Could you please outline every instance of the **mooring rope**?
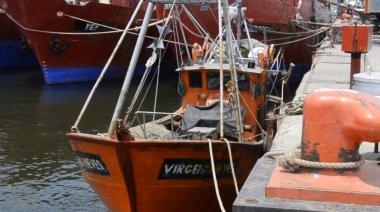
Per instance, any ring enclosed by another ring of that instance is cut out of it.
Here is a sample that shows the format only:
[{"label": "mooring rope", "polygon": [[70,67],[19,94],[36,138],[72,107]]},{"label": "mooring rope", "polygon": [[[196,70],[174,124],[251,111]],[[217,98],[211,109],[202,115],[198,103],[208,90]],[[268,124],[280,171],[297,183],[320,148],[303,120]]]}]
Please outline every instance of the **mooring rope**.
[{"label": "mooring rope", "polygon": [[[14,23],[22,29],[26,31],[41,33],[46,34],[67,35],[75,35],[80,36],[95,35],[114,34],[123,33],[124,30],[118,29],[119,28],[114,28],[115,30],[106,31],[98,32],[72,32],[52,31],[35,29],[27,27],[23,25],[10,15],[8,13],[4,12]],[[138,33],[132,31],[137,31],[142,27],[140,26],[137,27],[131,28],[126,32],[129,34],[136,35],[137,37]],[[164,19],[149,24],[148,26],[150,27],[155,26],[165,21],[169,18],[170,19],[174,17],[172,16],[171,16]],[[185,43],[179,43],[174,41],[162,39],[162,41],[169,43],[176,44],[184,46],[189,46]],[[80,19],[82,20],[91,23],[97,24],[107,28],[112,28],[112,27],[100,24],[96,22],[89,21],[84,19]],[[151,40],[155,40],[158,38],[152,36],[146,35],[146,38],[153,39]]]},{"label": "mooring rope", "polygon": [[212,174],[214,185],[214,187],[215,191],[219,206],[221,211],[224,212],[226,211],[223,204],[220,193],[216,175],[215,164],[213,152],[212,141],[209,139],[207,139],[209,147],[209,149],[210,161],[212,170]]},{"label": "mooring rope", "polygon": [[230,164],[232,176],[233,180],[236,193],[237,196],[239,192],[239,190],[237,180],[235,172],[235,169],[233,160],[232,153],[229,140],[225,138],[224,139],[225,143],[226,142],[228,150]]},{"label": "mooring rope", "polygon": [[296,172],[297,171],[302,167],[312,168],[319,169],[340,169],[338,170],[347,169],[353,169],[358,168],[362,165],[363,165],[365,161],[364,160],[360,155],[360,159],[358,161],[350,162],[334,163],[330,162],[318,162],[301,159],[301,154],[300,150],[294,150],[296,151],[291,151],[286,153],[282,156],[279,157],[278,161],[278,165],[283,168],[292,172]]},{"label": "mooring rope", "polygon": [[299,42],[310,38],[316,36],[329,30],[331,28],[327,27],[329,28],[325,28],[314,34],[307,36],[306,37],[295,40],[290,41],[286,42],[273,44],[275,46],[279,46],[291,44]]}]

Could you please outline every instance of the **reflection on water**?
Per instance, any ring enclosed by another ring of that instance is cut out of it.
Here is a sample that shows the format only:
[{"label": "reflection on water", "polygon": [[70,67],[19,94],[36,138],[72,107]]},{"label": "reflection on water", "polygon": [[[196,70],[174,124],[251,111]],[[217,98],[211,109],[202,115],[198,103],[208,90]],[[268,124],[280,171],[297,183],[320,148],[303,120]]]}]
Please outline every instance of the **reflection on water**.
[{"label": "reflection on water", "polygon": [[[96,211],[105,211],[105,207],[97,196],[82,178],[69,144],[65,138],[65,134],[74,122],[93,83],[80,83],[68,85],[45,86],[38,70],[22,71],[8,71],[0,70],[0,211],[24,211],[28,210],[39,211],[71,211],[75,210]],[[80,130],[90,132],[106,132],[122,81],[109,81],[102,84],[80,126]],[[172,76],[161,81],[159,95],[158,110],[164,112],[171,112],[178,108],[179,103],[176,91],[176,77]],[[147,104],[143,105],[143,110],[151,110],[152,106],[153,92],[148,94]],[[132,86],[132,90],[136,89],[136,84]]]}]

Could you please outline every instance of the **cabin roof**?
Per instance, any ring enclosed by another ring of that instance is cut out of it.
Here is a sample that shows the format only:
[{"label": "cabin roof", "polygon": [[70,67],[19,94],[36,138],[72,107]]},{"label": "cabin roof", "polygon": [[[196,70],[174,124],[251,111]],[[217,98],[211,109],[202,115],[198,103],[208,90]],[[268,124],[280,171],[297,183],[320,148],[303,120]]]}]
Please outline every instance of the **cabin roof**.
[{"label": "cabin roof", "polygon": [[[185,66],[177,69],[175,70],[179,72],[184,71],[195,71],[200,69],[205,70],[209,69],[211,71],[219,70],[220,68],[220,64],[218,63],[207,63],[201,65],[197,64],[189,66]],[[248,73],[261,74],[263,70],[259,67],[255,68],[247,68],[246,66],[240,65],[240,68],[236,69],[241,73]],[[228,64],[223,64],[223,69],[226,71],[230,69],[230,65]]]}]

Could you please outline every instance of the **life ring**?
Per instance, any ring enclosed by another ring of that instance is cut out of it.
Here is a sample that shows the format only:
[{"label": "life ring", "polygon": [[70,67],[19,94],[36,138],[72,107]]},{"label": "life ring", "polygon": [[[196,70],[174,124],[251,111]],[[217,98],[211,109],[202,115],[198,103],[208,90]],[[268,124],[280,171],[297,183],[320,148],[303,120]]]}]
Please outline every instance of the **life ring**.
[{"label": "life ring", "polygon": [[64,43],[62,44],[61,45],[59,39],[58,41],[58,36],[57,34],[53,34],[51,37],[50,42],[50,47],[54,53],[59,54],[63,53],[69,46],[69,41],[62,42]]}]

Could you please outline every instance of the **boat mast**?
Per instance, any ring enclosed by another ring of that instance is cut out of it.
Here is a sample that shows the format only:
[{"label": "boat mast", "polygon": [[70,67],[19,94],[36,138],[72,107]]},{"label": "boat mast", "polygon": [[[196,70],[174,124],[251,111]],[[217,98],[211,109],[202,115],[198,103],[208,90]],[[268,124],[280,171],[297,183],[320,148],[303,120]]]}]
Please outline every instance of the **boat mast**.
[{"label": "boat mast", "polygon": [[218,0],[218,11],[219,17],[218,15],[219,33],[219,48],[220,68],[220,83],[219,81],[220,87],[220,139],[222,140],[224,137],[224,74],[223,65],[224,61],[223,42],[223,34],[222,15],[222,0]]},{"label": "boat mast", "polygon": [[242,11],[241,0],[238,0],[236,1],[237,5],[238,12],[237,14],[236,27],[237,33],[236,37],[237,45],[239,46],[237,46],[239,49],[241,42],[241,36],[242,32],[241,34],[242,18],[242,13],[241,13]]},{"label": "boat mast", "polygon": [[111,137],[117,125],[117,120],[120,118],[121,114],[125,101],[127,92],[128,92],[130,85],[138,60],[141,51],[145,38],[148,28],[149,23],[153,12],[154,4],[150,1],[146,10],[143,22],[140,31],[131,60],[128,69],[122,88],[119,96],[117,104],[115,108],[114,112],[108,131],[108,136]]},{"label": "boat mast", "polygon": [[236,126],[238,134],[238,141],[241,142],[243,141],[242,128],[242,121],[241,112],[238,83],[237,79],[237,75],[234,62],[234,52],[232,44],[232,32],[230,20],[229,15],[229,7],[228,0],[223,0],[223,15],[226,32],[227,52],[230,66],[230,70],[231,80],[233,83],[233,91],[234,103],[236,107]]}]

